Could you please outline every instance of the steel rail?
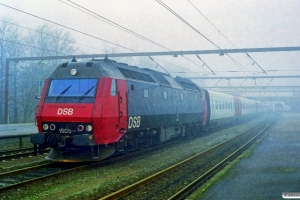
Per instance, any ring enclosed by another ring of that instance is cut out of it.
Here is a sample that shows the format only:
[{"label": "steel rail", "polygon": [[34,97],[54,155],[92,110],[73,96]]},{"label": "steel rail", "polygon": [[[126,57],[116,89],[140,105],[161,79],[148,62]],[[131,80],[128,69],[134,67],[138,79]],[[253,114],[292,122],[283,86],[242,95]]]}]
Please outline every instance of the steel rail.
[{"label": "steel rail", "polygon": [[[37,177],[20,182],[2,187],[0,187],[0,192],[2,192],[15,188],[29,184],[31,184],[35,182],[43,180],[47,178],[53,177],[57,175],[65,174],[80,170],[80,169],[84,169],[92,165],[93,164],[86,164],[78,166],[69,168],[70,169],[64,169],[58,168],[62,171],[59,171],[44,175],[39,175],[41,176]],[[57,163],[47,163],[49,164],[45,164],[36,166],[13,171],[0,174],[0,181],[1,183],[1,179],[15,175],[19,175],[28,172],[33,172],[34,176],[34,170],[39,170],[39,169],[55,167],[56,164],[57,166]]]},{"label": "steel rail", "polygon": [[0,155],[6,154],[17,153],[21,151],[28,151],[33,150],[33,147],[28,147],[30,148],[22,148],[12,149],[4,150],[0,151]]},{"label": "steel rail", "polygon": [[191,157],[165,169],[148,177],[137,182],[122,189],[112,193],[104,197],[100,198],[101,200],[116,199],[120,198],[136,190],[141,187],[146,185],[163,176],[169,172],[181,166],[182,166],[188,162],[199,157],[212,150],[215,149],[229,141],[230,141],[257,127],[262,124],[264,123],[262,122],[259,123],[251,127],[239,134],[233,137],[214,146],[202,152]]},{"label": "steel rail", "polygon": [[3,160],[11,159],[16,158],[20,158],[20,157],[33,155],[34,156],[41,155],[43,153],[47,153],[51,150],[47,149],[45,150],[40,152],[37,154],[34,150],[33,148],[21,148],[23,149],[18,149],[5,151],[1,151],[0,154],[0,161]]}]

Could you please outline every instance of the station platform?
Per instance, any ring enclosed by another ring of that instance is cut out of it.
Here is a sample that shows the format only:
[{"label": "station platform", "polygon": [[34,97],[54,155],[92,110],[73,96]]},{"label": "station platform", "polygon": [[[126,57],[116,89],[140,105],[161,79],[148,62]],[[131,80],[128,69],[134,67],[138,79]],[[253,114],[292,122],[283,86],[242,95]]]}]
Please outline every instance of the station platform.
[{"label": "station platform", "polygon": [[0,137],[10,136],[21,135],[27,135],[31,134],[38,133],[38,129],[36,125],[33,123],[25,123],[21,124],[1,124],[0,127]]},{"label": "station platform", "polygon": [[218,199],[226,200],[245,199],[253,200],[282,199],[288,199],[295,198],[300,199],[300,124],[300,113],[284,113],[277,121],[276,125],[272,128],[266,138],[259,143],[247,157],[244,157],[240,160],[213,184],[209,187],[199,196],[200,191],[196,192],[187,199],[207,199],[211,200]]}]

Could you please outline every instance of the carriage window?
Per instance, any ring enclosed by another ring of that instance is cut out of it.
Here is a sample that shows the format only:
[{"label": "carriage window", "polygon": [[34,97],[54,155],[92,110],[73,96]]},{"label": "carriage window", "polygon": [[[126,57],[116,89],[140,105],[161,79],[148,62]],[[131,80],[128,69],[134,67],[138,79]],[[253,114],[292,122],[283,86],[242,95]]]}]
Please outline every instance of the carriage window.
[{"label": "carriage window", "polygon": [[214,108],[218,109],[218,102],[219,101],[215,100],[215,105],[216,107]]},{"label": "carriage window", "polygon": [[113,78],[112,81],[110,93],[112,96],[116,96],[117,92],[117,88],[115,87],[117,87],[116,82],[115,78],[114,80]]},{"label": "carriage window", "polygon": [[195,101],[198,101],[198,98],[196,93],[195,97]]},{"label": "carriage window", "polygon": [[163,98],[166,99],[168,98],[168,95],[166,91],[164,91],[163,94]]},{"label": "carriage window", "polygon": [[180,98],[183,102],[183,94],[181,92],[180,97]]},{"label": "carriage window", "polygon": [[144,97],[147,98],[149,97],[149,92],[146,88],[144,91]]}]

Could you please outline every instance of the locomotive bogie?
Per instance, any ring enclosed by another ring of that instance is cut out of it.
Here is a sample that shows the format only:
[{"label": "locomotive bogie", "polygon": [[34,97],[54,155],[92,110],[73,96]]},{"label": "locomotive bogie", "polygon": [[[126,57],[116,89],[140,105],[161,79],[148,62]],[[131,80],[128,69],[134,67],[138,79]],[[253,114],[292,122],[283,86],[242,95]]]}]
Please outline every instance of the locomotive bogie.
[{"label": "locomotive bogie", "polygon": [[112,155],[115,151],[115,146],[113,145],[94,145],[92,146],[85,146],[77,147],[72,150],[65,151],[61,149],[51,148],[50,152],[46,157],[46,159],[53,160],[59,162],[87,162],[99,160],[102,160]]}]

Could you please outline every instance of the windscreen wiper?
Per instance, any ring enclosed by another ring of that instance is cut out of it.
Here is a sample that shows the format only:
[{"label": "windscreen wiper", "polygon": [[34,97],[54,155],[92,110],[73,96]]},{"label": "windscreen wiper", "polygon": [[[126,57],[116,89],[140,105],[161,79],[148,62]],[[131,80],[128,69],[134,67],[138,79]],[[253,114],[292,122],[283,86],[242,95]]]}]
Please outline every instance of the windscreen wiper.
[{"label": "windscreen wiper", "polygon": [[56,102],[69,90],[72,85],[69,86],[65,89],[55,98],[55,102]]},{"label": "windscreen wiper", "polygon": [[80,97],[79,102],[86,97],[86,96],[95,86],[96,85],[93,86],[89,89]]}]

